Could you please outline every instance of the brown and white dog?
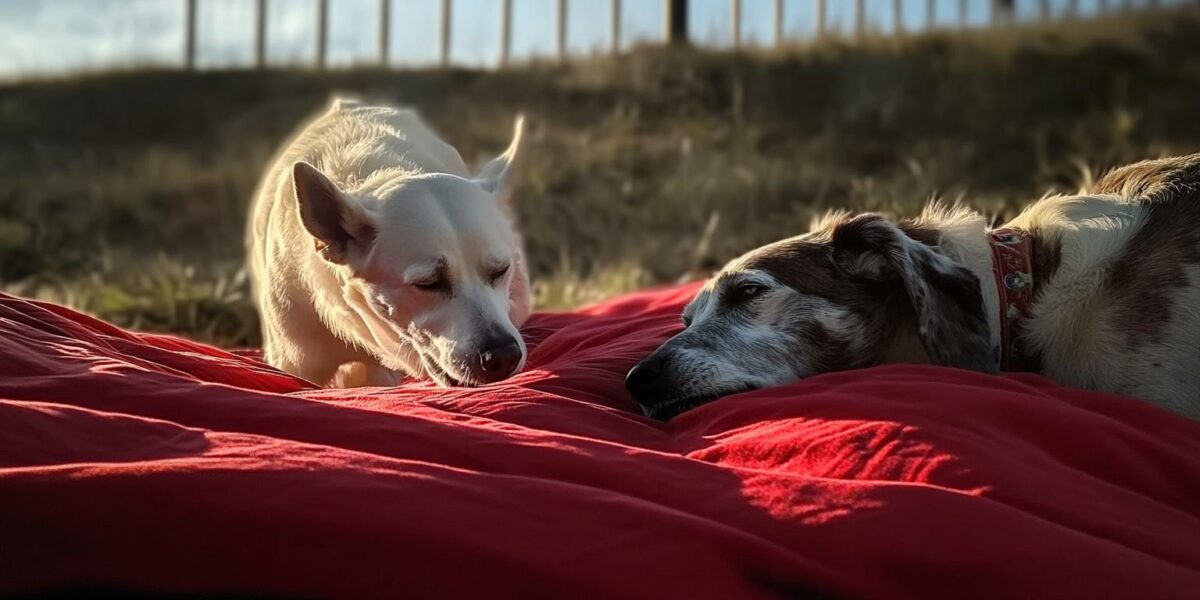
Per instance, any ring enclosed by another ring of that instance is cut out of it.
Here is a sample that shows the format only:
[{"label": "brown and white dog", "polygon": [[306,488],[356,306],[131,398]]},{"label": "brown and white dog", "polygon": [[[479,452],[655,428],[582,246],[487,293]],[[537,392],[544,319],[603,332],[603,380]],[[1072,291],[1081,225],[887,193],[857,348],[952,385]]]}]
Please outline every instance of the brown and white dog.
[{"label": "brown and white dog", "polygon": [[1043,198],[999,230],[990,230],[983,215],[969,209],[932,206],[919,218],[894,223],[878,215],[836,213],[817,222],[810,233],[758,248],[735,260],[710,279],[682,314],[686,327],[630,371],[625,385],[648,415],[663,419],[723,395],[791,382],[818,373],[890,363],[930,363],[993,373],[1007,369],[1037,371],[1064,385],[1132,395],[1192,418],[1200,418],[1200,153],[1191,156],[1138,163],[1110,172],[1086,194]]}]

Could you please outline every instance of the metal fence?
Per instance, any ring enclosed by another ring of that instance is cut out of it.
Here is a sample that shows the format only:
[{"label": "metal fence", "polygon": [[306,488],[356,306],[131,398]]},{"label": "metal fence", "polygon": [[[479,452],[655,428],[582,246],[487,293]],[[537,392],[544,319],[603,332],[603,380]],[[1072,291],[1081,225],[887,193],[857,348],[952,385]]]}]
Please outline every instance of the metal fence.
[{"label": "metal fence", "polygon": [[[847,34],[857,40],[869,34],[866,0],[833,0],[837,2],[853,3],[853,28],[848,32],[830,30],[828,19],[829,8],[827,0],[813,0],[812,24],[817,38]],[[662,39],[667,44],[689,44],[689,0],[659,0],[662,4],[664,29]],[[315,0],[314,66],[324,69],[328,65],[330,0]],[[451,43],[454,30],[452,0],[439,0],[438,19],[438,63],[445,66],[451,63]],[[267,63],[267,26],[269,0],[246,0],[254,3],[254,66],[262,69]],[[189,70],[197,67],[197,5],[204,0],[183,0],[185,4],[184,17],[184,63]],[[498,65],[505,66],[512,62],[512,30],[513,0],[496,0],[500,3]],[[922,2],[927,29],[935,23],[936,0],[890,0],[892,28],[883,34],[898,35],[906,33],[902,17],[903,8]],[[379,64],[389,65],[390,29],[393,0],[378,0],[377,40]],[[568,0],[555,0],[555,23],[556,59],[568,59]],[[607,3],[609,16],[608,29],[608,51],[618,53],[621,47],[622,0],[590,0]],[[1057,13],[1052,12],[1050,0],[1035,0],[1037,21],[1073,19],[1080,17],[1080,0],[1066,0],[1065,8]],[[985,27],[1003,26],[1014,22],[1016,0],[986,0],[990,7]],[[1160,0],[1143,0],[1135,5],[1134,0],[1096,0],[1092,14],[1101,15],[1114,12],[1158,7]],[[785,0],[749,0],[761,2],[773,2],[773,45],[794,43],[785,33]],[[743,46],[742,0],[729,0],[729,33],[734,48]],[[957,0],[958,28],[967,28],[967,0]],[[636,0],[640,2],[652,2],[657,0]]]}]

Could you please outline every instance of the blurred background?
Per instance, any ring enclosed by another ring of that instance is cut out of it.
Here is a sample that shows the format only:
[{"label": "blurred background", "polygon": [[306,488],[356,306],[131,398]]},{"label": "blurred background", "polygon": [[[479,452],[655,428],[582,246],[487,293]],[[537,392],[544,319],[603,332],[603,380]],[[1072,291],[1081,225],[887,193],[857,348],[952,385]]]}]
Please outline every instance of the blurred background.
[{"label": "blurred background", "polygon": [[337,93],[416,108],[475,166],[504,149],[516,113],[526,113],[532,127],[516,203],[541,309],[565,309],[629,290],[690,277],[762,243],[806,231],[811,217],[834,206],[911,215],[932,197],[963,201],[1004,219],[1046,193],[1076,191],[1109,167],[1146,158],[1200,151],[1200,1],[1180,0],[0,0],[0,290],[73,305],[123,326],[178,334],[224,345],[256,345],[259,331],[243,268],[245,214],[259,177],[281,141]]}]

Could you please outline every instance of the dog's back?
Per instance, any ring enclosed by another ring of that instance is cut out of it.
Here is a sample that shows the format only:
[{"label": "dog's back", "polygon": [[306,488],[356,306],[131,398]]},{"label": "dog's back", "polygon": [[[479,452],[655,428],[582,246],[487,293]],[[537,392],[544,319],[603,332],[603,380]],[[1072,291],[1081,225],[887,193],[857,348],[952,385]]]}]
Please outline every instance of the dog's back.
[{"label": "dog's back", "polygon": [[317,166],[337,183],[357,182],[402,170],[448,173],[468,177],[469,171],[457,150],[437,137],[413,111],[388,107],[366,106],[349,100],[335,99],[324,113],[305,125],[285,144],[281,153],[272,162],[271,168],[258,191],[252,213],[248,242],[265,231],[271,211],[281,195],[281,188],[289,185],[290,165],[302,161]]},{"label": "dog's back", "polygon": [[1142,162],[1115,170],[1099,180],[1088,195],[1047,199],[1038,203],[1012,224],[1034,231],[1043,242],[1043,251],[1052,258],[1043,267],[1041,292],[1023,334],[1028,347],[1040,359],[1042,372],[1064,384],[1116,392],[1145,398],[1191,417],[1200,418],[1200,154],[1187,157]]}]

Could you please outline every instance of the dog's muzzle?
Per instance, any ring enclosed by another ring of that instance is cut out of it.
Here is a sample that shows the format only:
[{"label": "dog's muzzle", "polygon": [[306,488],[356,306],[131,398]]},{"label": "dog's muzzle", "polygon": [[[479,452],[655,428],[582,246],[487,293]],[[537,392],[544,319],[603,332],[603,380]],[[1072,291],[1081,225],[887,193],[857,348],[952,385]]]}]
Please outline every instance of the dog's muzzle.
[{"label": "dog's muzzle", "polygon": [[670,353],[657,352],[630,369],[625,381],[626,389],[637,403],[645,416],[665,421],[691,409],[712,401],[724,395],[746,391],[753,388],[747,385],[737,387],[722,393],[681,394],[680,380],[672,364]]},{"label": "dog's muzzle", "polygon": [[687,409],[675,405],[680,404],[678,385],[671,373],[669,356],[663,353],[655,353],[632,368],[627,375],[625,382],[627,390],[645,415],[653,418],[665,420]]},{"label": "dog's muzzle", "polygon": [[626,388],[635,401],[644,406],[658,403],[663,397],[666,390],[663,385],[666,379],[663,375],[667,362],[665,357],[655,354],[635,365],[629,372],[625,380]]}]

